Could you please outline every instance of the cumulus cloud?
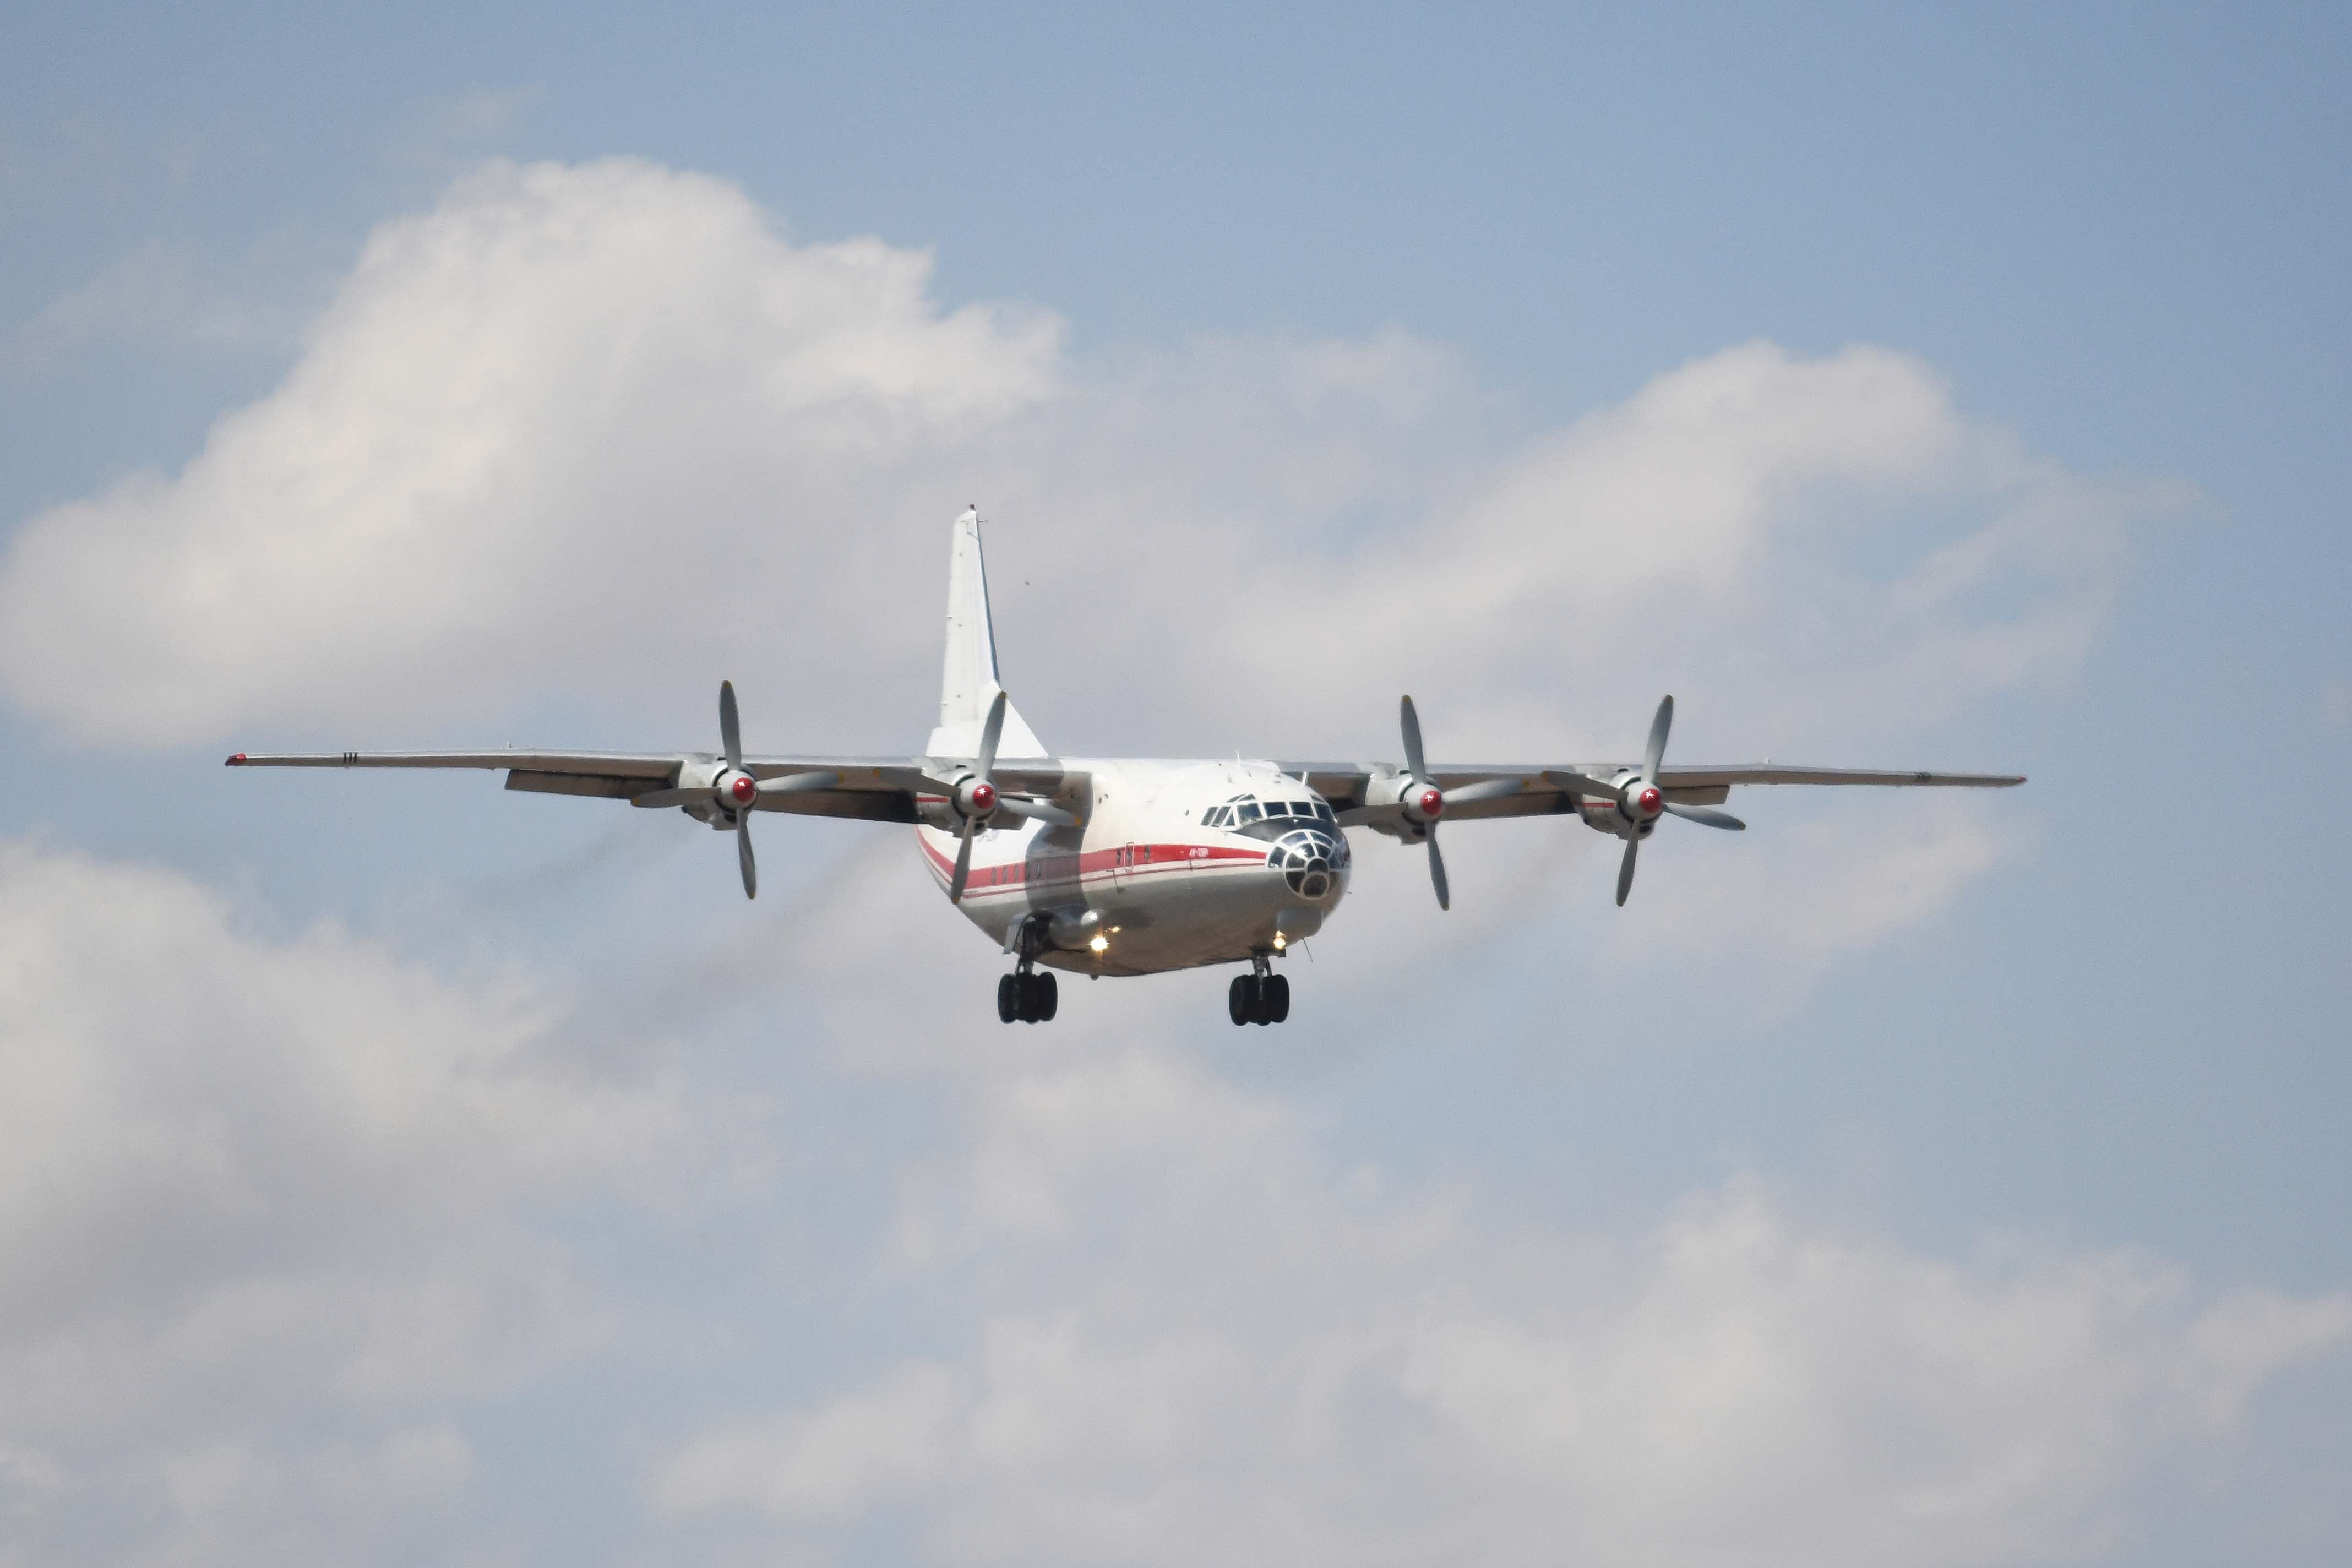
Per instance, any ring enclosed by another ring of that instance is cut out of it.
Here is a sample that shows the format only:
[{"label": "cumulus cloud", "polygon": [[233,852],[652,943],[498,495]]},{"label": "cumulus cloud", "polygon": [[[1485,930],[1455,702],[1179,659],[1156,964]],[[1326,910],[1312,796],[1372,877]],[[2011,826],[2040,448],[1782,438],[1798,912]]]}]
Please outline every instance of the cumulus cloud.
[{"label": "cumulus cloud", "polygon": [[[572,166],[490,164],[373,237],[278,389],[221,420],[194,460],[26,521],[0,565],[0,683],[16,704],[79,742],[170,745],[336,723],[387,734],[505,716],[547,698],[684,726],[719,672],[735,674],[801,745],[866,751],[920,730],[934,647],[943,520],[973,498],[999,519],[1000,619],[1015,680],[1121,744],[1136,712],[1254,750],[1390,748],[1379,695],[1410,675],[1460,746],[1553,755],[1638,731],[1647,706],[1624,695],[1673,681],[1727,718],[1726,737],[1806,742],[1908,731],[1978,695],[2068,666],[2105,612],[2128,521],[2163,495],[2082,479],[1962,416],[1934,372],[1905,354],[1863,345],[1811,361],[1759,342],[1695,362],[1566,428],[1498,443],[1495,405],[1441,349],[1396,331],[1355,343],[1205,339],[1176,352],[1072,357],[1056,317],[1030,306],[939,304],[928,255],[871,239],[798,244],[732,185],[633,161]],[[1233,696],[1274,684],[1285,694],[1279,729]]]},{"label": "cumulus cloud", "polygon": [[[1743,1175],[1651,1212],[1596,1216],[1476,1165],[1432,1176],[1333,1153],[1316,1117],[1217,1070],[1183,1018],[1071,1005],[1057,1030],[971,1037],[984,952],[877,948],[863,937],[921,893],[872,879],[714,999],[625,1006],[706,935],[644,952],[639,980],[424,962],[329,924],[292,932],[174,874],[19,842],[0,852],[0,1511],[19,1560],[430,1558],[520,1548],[593,1494],[606,1536],[645,1559],[1177,1562],[1277,1554],[1300,1561],[2052,1561],[2134,1549],[2184,1473],[2230,1498],[2203,1539],[2309,1508],[2298,1477],[2343,1462],[2338,1434],[2278,1418],[2299,1383],[2344,1372],[2352,1297],[2206,1286],[2159,1258],[1998,1236],[1952,1256],[1814,1215],[1802,1196]],[[742,1061],[712,1052],[713,1020],[746,1006],[774,1021]],[[553,1427],[573,1472],[551,1491],[524,1482],[547,1466],[536,1434]]]},{"label": "cumulus cloud", "polygon": [[1983,1562],[2099,1558],[2150,1545],[2145,1515],[2183,1466],[2231,1472],[2266,1445],[2256,1410],[2283,1373],[2336,1361],[2352,1343],[2352,1297],[2205,1290],[2161,1260],[1995,1237],[1958,1258],[1808,1220],[1787,1195],[1741,1177],[1643,1223],[1613,1228],[1513,1205],[1468,1183],[1396,1188],[1376,1169],[1333,1166],[1298,1118],[1168,1053],[1135,1051],[1033,1064],[987,1085],[962,1152],[908,1192],[894,1247],[877,1265],[908,1297],[949,1295],[944,1332],[963,1352],[885,1365],[804,1408],[724,1419],[649,1468],[649,1500],[682,1521],[764,1521],[772,1543],[824,1552],[877,1518],[899,1517],[926,1561],[1179,1563],[1278,1556],[1289,1562]]},{"label": "cumulus cloud", "polygon": [[670,1163],[709,1122],[682,1089],[653,1071],[601,1076],[550,1049],[563,1008],[543,984],[506,967],[442,973],[330,925],[289,934],[178,875],[18,841],[0,855],[0,1517],[19,1510],[37,1540],[53,1521],[123,1510],[192,1533],[292,1532],[449,1504],[472,1472],[468,1443],[446,1417],[611,1342],[619,1322],[553,1227],[582,1201],[628,1204],[655,1165],[689,1182],[709,1182],[709,1168]]},{"label": "cumulus cloud", "polygon": [[[928,258],[866,240],[793,248],[740,193],[717,182],[625,163],[580,169],[495,167],[460,184],[436,211],[379,230],[279,390],[224,420],[189,468],[34,520],[16,540],[8,605],[19,699],[83,738],[164,743],[215,735],[230,723],[294,712],[448,710],[429,690],[468,665],[489,681],[477,713],[599,665],[687,660],[708,672],[740,629],[770,637],[842,581],[885,582],[887,555],[860,492],[909,447],[948,443],[1039,394],[1054,368],[1055,322],[978,308],[941,314],[923,297]],[[113,638],[78,634],[49,660],[32,641],[82,622],[93,591],[108,602]],[[41,582],[79,600],[55,616],[38,611]],[[750,459],[694,472],[729,451]]]}]

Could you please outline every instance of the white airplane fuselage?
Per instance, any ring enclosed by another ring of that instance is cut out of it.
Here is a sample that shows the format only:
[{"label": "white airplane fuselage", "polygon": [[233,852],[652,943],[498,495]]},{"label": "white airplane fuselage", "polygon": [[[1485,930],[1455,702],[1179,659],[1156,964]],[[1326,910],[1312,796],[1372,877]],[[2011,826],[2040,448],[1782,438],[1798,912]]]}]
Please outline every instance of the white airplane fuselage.
[{"label": "white airplane fuselage", "polygon": [[[1331,806],[1305,784],[1265,763],[1066,758],[1092,780],[1081,826],[1003,820],[974,836],[971,874],[958,908],[999,943],[1011,948],[1024,924],[1044,926],[1035,962],[1075,973],[1129,975],[1250,960],[1313,935],[1345,895],[1350,866],[1345,833],[1333,823]],[[916,829],[923,859],[944,892],[960,846],[956,834],[930,824],[951,821],[944,795],[921,802],[928,822]]]}]

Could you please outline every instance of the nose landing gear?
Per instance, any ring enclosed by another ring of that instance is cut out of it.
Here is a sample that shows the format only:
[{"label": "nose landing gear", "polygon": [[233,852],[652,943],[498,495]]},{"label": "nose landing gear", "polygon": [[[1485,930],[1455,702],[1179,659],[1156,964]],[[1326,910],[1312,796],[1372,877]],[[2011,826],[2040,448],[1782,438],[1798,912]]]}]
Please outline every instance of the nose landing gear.
[{"label": "nose landing gear", "polygon": [[1263,953],[1252,954],[1253,973],[1234,977],[1229,990],[1229,1016],[1235,1026],[1276,1024],[1286,1020],[1291,1006],[1287,976],[1272,973],[1270,963]]},{"label": "nose landing gear", "polygon": [[1002,1023],[1052,1021],[1057,1010],[1057,983],[1052,972],[1034,972],[1036,943],[1034,929],[1024,929],[1020,937],[1015,971],[1000,978],[997,998],[997,1012]]}]

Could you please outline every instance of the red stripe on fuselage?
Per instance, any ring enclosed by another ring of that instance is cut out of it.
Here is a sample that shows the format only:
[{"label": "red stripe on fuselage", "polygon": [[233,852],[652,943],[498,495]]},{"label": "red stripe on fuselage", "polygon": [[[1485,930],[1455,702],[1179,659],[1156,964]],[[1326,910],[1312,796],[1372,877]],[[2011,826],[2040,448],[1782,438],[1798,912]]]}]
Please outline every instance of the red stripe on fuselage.
[{"label": "red stripe on fuselage", "polygon": [[[999,891],[1024,889],[1032,883],[1081,882],[1108,875],[1140,876],[1224,863],[1265,864],[1267,852],[1217,845],[1140,844],[1073,853],[1055,853],[1027,858],[1023,860],[973,868],[966,885],[965,899]],[[945,882],[952,879],[954,858],[937,850],[919,830],[918,843],[932,869]],[[1133,850],[1133,860],[1122,863],[1118,857]]]}]

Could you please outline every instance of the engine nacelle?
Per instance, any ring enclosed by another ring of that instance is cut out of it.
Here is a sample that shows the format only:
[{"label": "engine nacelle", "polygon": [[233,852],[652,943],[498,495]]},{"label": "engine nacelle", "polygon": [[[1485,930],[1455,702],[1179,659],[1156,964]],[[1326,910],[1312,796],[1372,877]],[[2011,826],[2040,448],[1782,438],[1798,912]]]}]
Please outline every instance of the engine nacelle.
[{"label": "engine nacelle", "polygon": [[[1576,813],[1587,826],[1607,835],[1621,838],[1645,837],[1654,826],[1654,821],[1639,824],[1630,818],[1615,801],[1580,798],[1576,801]],[[1631,770],[1620,770],[1607,780],[1613,785],[1623,786],[1635,781],[1638,776]]]},{"label": "engine nacelle", "polygon": [[[729,771],[723,759],[690,758],[682,763],[673,787],[682,789],[709,789]],[[679,806],[686,814],[720,831],[731,830],[733,823],[716,799],[706,799]]]},{"label": "engine nacelle", "polygon": [[[966,818],[958,808],[956,795],[966,793],[978,780],[978,776],[968,766],[939,775],[944,780],[951,779],[957,787],[953,793],[940,793],[934,788],[927,788],[919,795],[916,805],[918,817],[925,826],[954,835],[961,835]],[[993,805],[993,792],[992,788],[989,804]]]},{"label": "engine nacelle", "polygon": [[[1401,804],[1408,793],[1428,787],[1402,769],[1391,772],[1377,773],[1367,780],[1363,803],[1367,805],[1389,805]],[[1407,816],[1387,816],[1363,824],[1376,833],[1408,843],[1419,843],[1425,836],[1424,825]]]}]

